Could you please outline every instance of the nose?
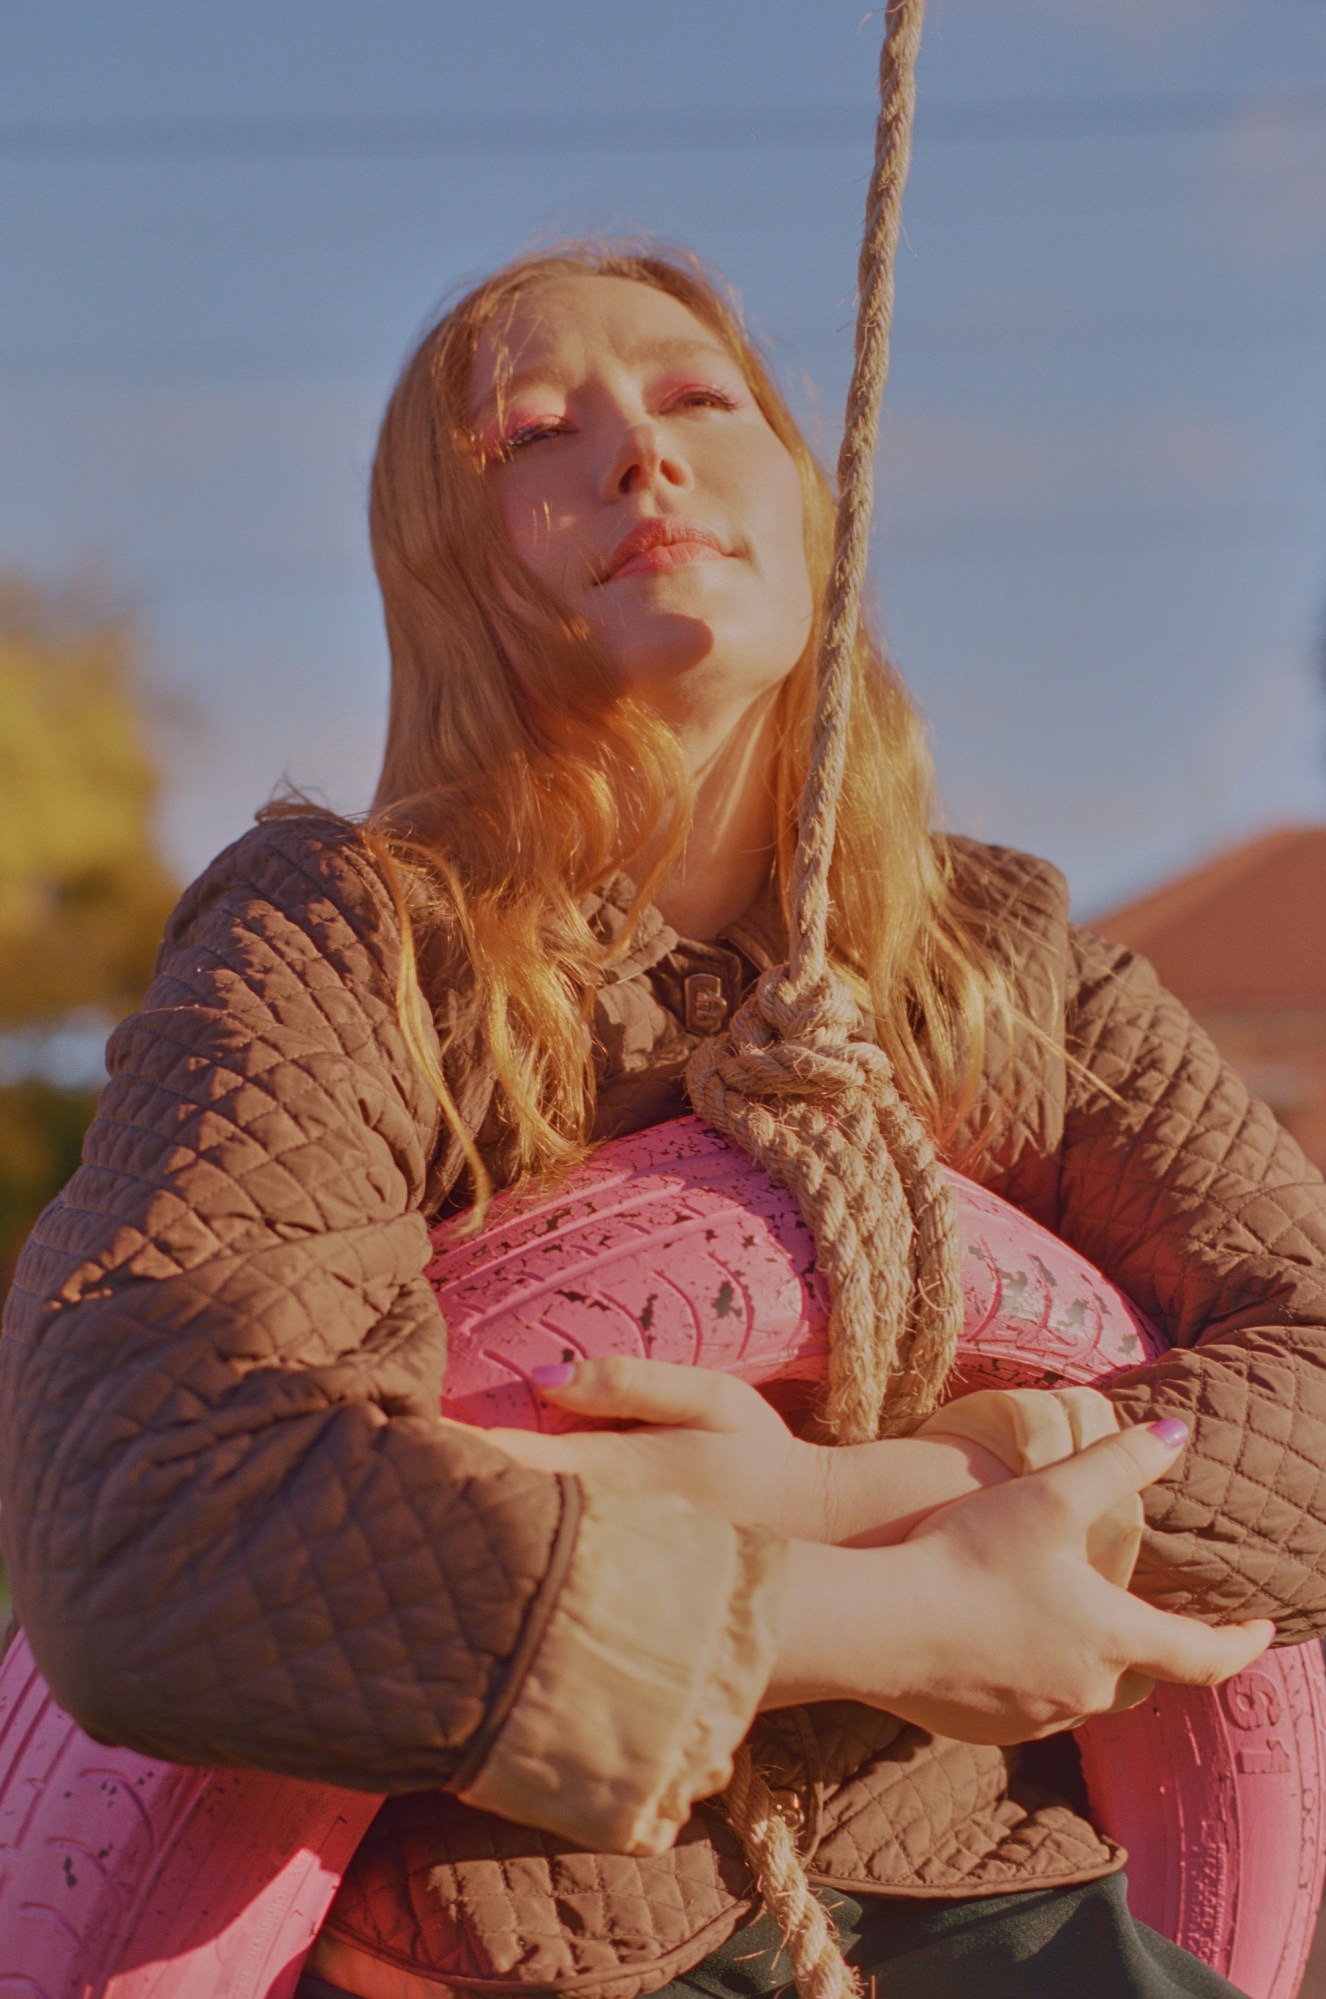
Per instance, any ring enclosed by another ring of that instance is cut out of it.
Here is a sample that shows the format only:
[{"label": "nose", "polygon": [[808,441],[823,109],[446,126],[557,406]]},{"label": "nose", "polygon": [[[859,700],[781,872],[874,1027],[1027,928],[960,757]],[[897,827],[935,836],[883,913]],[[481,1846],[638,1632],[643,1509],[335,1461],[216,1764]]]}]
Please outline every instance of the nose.
[{"label": "nose", "polygon": [[650,417],[625,427],[607,463],[604,481],[604,497],[610,499],[624,497],[657,484],[685,487],[690,481],[689,469],[674,440],[669,439],[662,427]]}]

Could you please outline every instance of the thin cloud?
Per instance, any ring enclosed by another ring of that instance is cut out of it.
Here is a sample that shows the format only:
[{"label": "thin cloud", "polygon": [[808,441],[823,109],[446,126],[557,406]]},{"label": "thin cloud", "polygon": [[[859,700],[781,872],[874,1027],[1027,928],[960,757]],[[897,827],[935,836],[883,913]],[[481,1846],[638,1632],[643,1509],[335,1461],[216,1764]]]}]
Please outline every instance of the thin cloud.
[{"label": "thin cloud", "polygon": [[1251,106],[1231,122],[1219,145],[1207,222],[1207,231],[1223,245],[1237,248],[1240,262],[1279,271],[1312,251],[1326,251],[1326,146],[1321,119],[1296,114],[1291,100],[1281,105]]},{"label": "thin cloud", "polygon": [[1102,27],[1131,44],[1148,47],[1180,35],[1191,39],[1220,27],[1237,15],[1234,0],[1022,0],[1022,11],[1079,25]]},{"label": "thin cloud", "polygon": [[1195,829],[1206,844],[1261,827],[1269,818],[1320,817],[1326,810],[1326,704],[1304,657],[1293,653],[1273,652],[1258,659],[1194,735],[1182,780],[1188,786]]},{"label": "thin cloud", "polygon": [[1031,508],[1064,502],[1114,504],[1144,494],[1150,503],[1194,502],[1205,506],[1245,494],[1259,471],[1257,446],[1241,425],[1196,411],[1160,410],[1054,422],[992,418],[978,412],[906,411],[894,416],[886,426],[880,470],[886,489],[905,494],[910,515],[958,504],[965,508],[1016,505]]}]

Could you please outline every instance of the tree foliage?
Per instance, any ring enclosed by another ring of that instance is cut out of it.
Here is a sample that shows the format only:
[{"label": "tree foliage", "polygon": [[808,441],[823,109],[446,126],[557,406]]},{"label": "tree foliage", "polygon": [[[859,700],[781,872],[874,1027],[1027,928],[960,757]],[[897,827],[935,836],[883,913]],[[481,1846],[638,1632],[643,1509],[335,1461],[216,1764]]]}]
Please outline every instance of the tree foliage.
[{"label": "tree foliage", "polygon": [[97,1104],[96,1090],[63,1089],[34,1076],[0,1089],[0,1297],[7,1291],[19,1249],[36,1215],[72,1175],[79,1163],[83,1136]]},{"label": "tree foliage", "polygon": [[118,1016],[141,994],[175,889],[157,850],[152,813],[160,782],[138,670],[138,649],[131,623],[75,590],[54,597],[10,577],[0,580],[0,1028],[43,1023],[80,1008]]},{"label": "tree foliage", "polygon": [[160,782],[132,624],[85,590],[46,594],[17,578],[0,576],[0,1053],[10,1046],[0,1082],[0,1294],[7,1288],[17,1251],[37,1213],[73,1173],[97,1091],[62,1086],[56,1075],[12,1073],[12,1050],[21,1039],[29,1069],[45,1035],[73,1015],[110,1025],[137,1002],[148,980],[161,929],[176,892],[157,847],[152,814]]}]

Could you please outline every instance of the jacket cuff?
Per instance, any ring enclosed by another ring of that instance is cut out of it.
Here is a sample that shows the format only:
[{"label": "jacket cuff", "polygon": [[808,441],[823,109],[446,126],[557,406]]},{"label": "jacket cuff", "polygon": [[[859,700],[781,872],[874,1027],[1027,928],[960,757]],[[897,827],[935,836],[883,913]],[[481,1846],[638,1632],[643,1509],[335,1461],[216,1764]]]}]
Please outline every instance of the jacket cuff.
[{"label": "jacket cuff", "polygon": [[[1045,1468],[1120,1430],[1118,1411],[1103,1393],[1080,1384],[1053,1390],[982,1390],[960,1398],[937,1410],[914,1434],[928,1438],[955,1437],[979,1445],[997,1456],[1018,1477]],[[1105,1579],[1125,1588],[1129,1584],[1139,1551],[1143,1522],[1142,1502],[1138,1494],[1127,1494],[1093,1524],[1087,1534],[1087,1552],[1092,1565]]]},{"label": "jacket cuff", "polygon": [[1011,1472],[1020,1476],[1059,1461],[1103,1437],[1117,1433],[1120,1424],[1112,1403],[1098,1391],[1082,1385],[1057,1389],[981,1390],[950,1402],[931,1415],[914,1434],[927,1437],[954,1436],[978,1444],[1000,1458]]},{"label": "jacket cuff", "polygon": [[458,1794],[472,1806],[557,1834],[588,1850],[651,1854],[670,1848],[695,1801],[723,1789],[731,1775],[732,1759],[765,1690],[781,1634],[788,1552],[784,1538],[762,1529],[738,1528],[671,1495],[635,1493],[585,1482],[579,1528],[566,1575],[533,1657],[480,1771]]}]

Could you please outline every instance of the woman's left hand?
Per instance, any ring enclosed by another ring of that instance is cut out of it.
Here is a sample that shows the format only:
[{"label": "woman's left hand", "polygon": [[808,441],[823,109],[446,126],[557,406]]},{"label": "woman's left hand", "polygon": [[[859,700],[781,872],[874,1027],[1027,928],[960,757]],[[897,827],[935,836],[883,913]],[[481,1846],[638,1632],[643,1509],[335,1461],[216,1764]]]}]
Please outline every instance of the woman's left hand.
[{"label": "woman's left hand", "polygon": [[502,1428],[485,1433],[514,1459],[535,1468],[594,1477],[630,1489],[674,1492],[738,1524],[767,1526],[796,1539],[863,1546],[899,1543],[935,1509],[1011,1475],[990,1452],[956,1439],[887,1440],[858,1446],[828,1447],[797,1438],[755,1388],[731,1374],[620,1355],[573,1363],[562,1380],[534,1382],[548,1401],[585,1421],[639,1424],[634,1430],[584,1430],[554,1435]]},{"label": "woman's left hand", "polygon": [[754,1387],[727,1373],[624,1355],[611,1355],[572,1364],[565,1380],[534,1381],[540,1393],[554,1406],[588,1422],[640,1424],[630,1431],[590,1429],[554,1434],[503,1428],[488,1430],[486,1436],[519,1462],[538,1469],[584,1475],[630,1489],[679,1493],[701,1508],[743,1525],[766,1525],[797,1539],[826,1539],[830,1451],[797,1438]]}]

